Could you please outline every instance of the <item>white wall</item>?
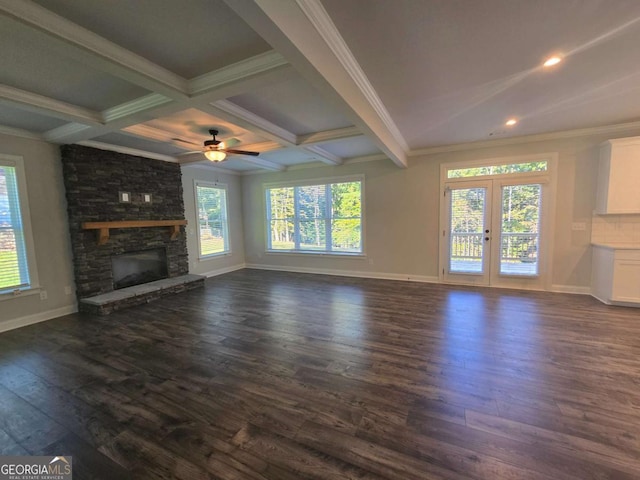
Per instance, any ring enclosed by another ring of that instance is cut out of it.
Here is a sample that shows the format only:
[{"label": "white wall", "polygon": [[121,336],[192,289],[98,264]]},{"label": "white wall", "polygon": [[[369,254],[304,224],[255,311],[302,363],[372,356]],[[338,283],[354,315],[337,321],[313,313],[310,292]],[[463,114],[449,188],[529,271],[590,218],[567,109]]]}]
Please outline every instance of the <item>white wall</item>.
[{"label": "white wall", "polygon": [[[592,214],[595,203],[598,151],[598,145],[611,136],[600,135],[434,154],[411,158],[409,169],[399,169],[388,160],[364,163],[355,163],[337,167],[322,166],[315,168],[296,169],[285,172],[246,176],[242,178],[244,206],[245,249],[247,265],[302,271],[337,272],[394,278],[406,278],[435,281],[438,277],[439,205],[440,164],[445,163],[552,152],[558,152],[556,208],[553,220],[553,256],[552,289],[588,293],[590,285],[591,261],[590,235]],[[351,258],[270,253],[265,253],[265,232],[263,183],[334,177],[365,174],[365,258]],[[572,222],[585,222],[587,227],[585,231],[572,231]],[[637,135],[637,130],[616,135],[618,137]]]},{"label": "white wall", "polygon": [[73,276],[71,251],[59,147],[48,143],[10,136],[0,135],[0,153],[21,156],[24,160],[31,221],[34,237],[36,260],[40,285],[47,293],[47,300],[41,300],[39,294],[7,298],[0,300],[0,331],[70,313],[75,310],[75,294],[67,295],[64,288],[69,285],[75,293]]},{"label": "white wall", "polygon": [[[589,291],[591,269],[590,230],[595,200],[598,145],[612,135],[595,136],[452,152],[411,158],[409,169],[399,169],[389,160],[332,167],[326,166],[291,170],[287,172],[238,177],[192,166],[182,168],[186,218],[189,222],[187,243],[190,256],[190,269],[193,273],[214,274],[242,267],[246,264],[293,270],[327,272],[337,271],[358,275],[436,280],[438,272],[439,171],[442,163],[549,152],[559,153],[557,203],[554,220],[554,250],[552,283],[554,288],[572,291]],[[365,174],[365,258],[343,258],[265,253],[265,232],[263,183],[355,175]],[[47,291],[48,300],[41,300],[39,294],[0,300],[0,331],[21,325],[62,315],[75,310],[75,296],[64,293],[67,285],[74,291],[71,255],[60,157],[57,145],[0,134],[0,153],[24,157],[40,285]],[[226,183],[228,189],[231,254],[198,262],[196,231],[197,223],[193,182],[195,178],[205,181]],[[571,222],[586,222],[586,231],[572,231]],[[615,137],[636,136],[640,131],[619,132]]]},{"label": "white wall", "polygon": [[[241,181],[239,176],[226,174],[194,165],[182,167],[182,178],[185,212],[185,217],[188,222],[187,229],[187,246],[189,254],[189,269],[190,273],[206,275],[214,275],[244,267],[245,259],[244,232],[242,218],[242,202]],[[228,205],[229,237],[231,253],[200,260],[198,256],[198,242],[197,237],[198,221],[194,187],[194,180],[212,183],[219,183],[227,185]]]}]

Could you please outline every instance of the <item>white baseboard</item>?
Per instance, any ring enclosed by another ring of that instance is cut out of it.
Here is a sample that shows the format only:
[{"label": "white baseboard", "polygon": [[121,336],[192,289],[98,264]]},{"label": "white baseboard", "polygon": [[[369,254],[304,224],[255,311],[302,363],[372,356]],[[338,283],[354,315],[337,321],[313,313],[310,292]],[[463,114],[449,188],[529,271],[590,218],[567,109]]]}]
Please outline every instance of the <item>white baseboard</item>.
[{"label": "white baseboard", "polygon": [[0,322],[0,332],[3,332],[38,323],[62,316],[77,312],[77,307],[75,304],[64,307],[17,318],[3,322]]},{"label": "white baseboard", "polygon": [[255,264],[246,264],[246,268],[253,269],[283,271],[298,273],[305,273],[329,275],[352,277],[394,280],[409,281],[427,283],[439,283],[438,276],[427,276],[407,274],[399,274],[379,272],[368,272],[349,270],[343,270],[303,267],[278,266],[274,265]]},{"label": "white baseboard", "polygon": [[208,277],[207,278],[231,272],[242,269],[247,268],[247,265],[244,263],[218,269],[217,269],[202,273],[198,274]]},{"label": "white baseboard", "polygon": [[591,287],[578,286],[568,285],[552,285],[549,291],[557,293],[567,293],[585,295],[592,295]]}]

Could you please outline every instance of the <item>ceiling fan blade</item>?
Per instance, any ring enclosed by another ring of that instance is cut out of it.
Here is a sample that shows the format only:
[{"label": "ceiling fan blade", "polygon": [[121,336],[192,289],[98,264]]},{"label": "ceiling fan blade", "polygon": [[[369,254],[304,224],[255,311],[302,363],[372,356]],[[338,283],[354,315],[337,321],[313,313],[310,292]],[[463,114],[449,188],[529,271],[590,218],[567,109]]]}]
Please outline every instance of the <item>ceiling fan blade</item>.
[{"label": "ceiling fan blade", "polygon": [[221,151],[232,154],[246,155],[251,156],[258,156],[259,152],[248,151],[232,149],[221,149]]},{"label": "ceiling fan blade", "polygon": [[190,155],[198,153],[203,153],[203,150],[195,150],[197,151],[193,151],[183,152],[179,153],[178,156]]}]

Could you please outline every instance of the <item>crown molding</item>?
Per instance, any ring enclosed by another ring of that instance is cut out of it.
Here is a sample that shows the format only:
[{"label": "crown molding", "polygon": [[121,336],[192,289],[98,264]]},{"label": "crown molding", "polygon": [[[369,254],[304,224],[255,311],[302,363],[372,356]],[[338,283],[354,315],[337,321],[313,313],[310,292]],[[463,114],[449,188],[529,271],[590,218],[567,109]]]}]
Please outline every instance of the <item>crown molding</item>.
[{"label": "crown molding", "polygon": [[50,130],[44,133],[43,136],[45,140],[54,143],[63,143],[65,138],[87,130],[91,129],[91,127],[86,125],[72,122]]},{"label": "crown molding", "polygon": [[322,4],[319,0],[295,0],[298,6],[312,24],[350,76],[396,141],[406,153],[409,149],[408,145],[383,103],[341,35]]},{"label": "crown molding", "polygon": [[45,141],[43,135],[26,130],[7,126],[3,125],[0,125],[0,134],[5,135],[35,140],[41,141]]},{"label": "crown molding", "polygon": [[105,110],[101,113],[106,123],[111,122],[149,109],[158,107],[173,101],[173,99],[157,93],[152,93],[139,98],[116,106]]},{"label": "crown molding", "polygon": [[176,98],[185,97],[187,90],[187,81],[178,75],[72,22],[31,1],[17,0],[0,0],[0,10],[22,23],[63,41],[79,49],[90,53],[94,60],[100,61],[108,72],[152,91],[157,91]]},{"label": "crown molding", "polygon": [[538,142],[580,137],[585,136],[612,134],[632,130],[640,130],[640,121],[627,123],[576,129],[514,137],[482,141],[423,148],[410,151],[408,155],[411,157],[433,154],[487,148]]},{"label": "crown molding", "polygon": [[187,86],[187,90],[190,95],[199,95],[223,85],[239,81],[248,77],[266,72],[281,67],[289,65],[282,55],[274,50],[257,55],[194,78],[189,81]]},{"label": "crown molding", "polygon": [[133,148],[125,147],[94,141],[81,141],[76,143],[79,145],[125,154],[158,160],[174,163],[179,163],[178,159],[172,156],[150,152]]},{"label": "crown molding", "polygon": [[241,107],[227,100],[219,100],[211,104],[212,108],[226,117],[232,122],[244,128],[257,130],[270,139],[289,147],[296,146],[297,137],[292,133]]},{"label": "crown molding", "polygon": [[3,84],[0,84],[0,100],[13,104],[22,109],[28,110],[69,121],[86,123],[92,125],[97,125],[103,123],[102,115],[98,112],[47,97]]},{"label": "crown molding", "polygon": [[180,163],[181,168],[190,168],[201,169],[209,171],[213,170],[219,172],[223,173],[237,176],[242,175],[242,172],[237,171],[220,167],[209,161],[198,163],[190,163],[184,164]]}]

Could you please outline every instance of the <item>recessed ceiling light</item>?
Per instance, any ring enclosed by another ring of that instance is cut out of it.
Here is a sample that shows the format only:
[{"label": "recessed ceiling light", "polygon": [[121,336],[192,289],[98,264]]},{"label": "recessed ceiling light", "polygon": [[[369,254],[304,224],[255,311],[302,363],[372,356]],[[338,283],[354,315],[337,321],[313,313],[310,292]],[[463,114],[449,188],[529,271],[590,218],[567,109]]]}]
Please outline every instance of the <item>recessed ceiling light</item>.
[{"label": "recessed ceiling light", "polygon": [[507,126],[513,126],[517,124],[518,123],[517,119],[513,118],[509,119],[505,122],[506,127]]},{"label": "recessed ceiling light", "polygon": [[551,67],[558,64],[563,60],[560,56],[554,55],[547,59],[543,64],[544,67]]}]

